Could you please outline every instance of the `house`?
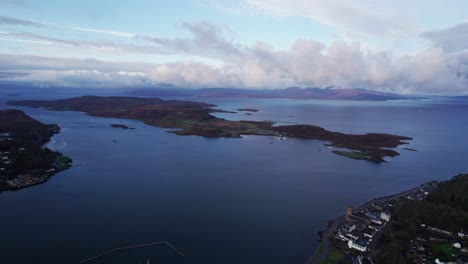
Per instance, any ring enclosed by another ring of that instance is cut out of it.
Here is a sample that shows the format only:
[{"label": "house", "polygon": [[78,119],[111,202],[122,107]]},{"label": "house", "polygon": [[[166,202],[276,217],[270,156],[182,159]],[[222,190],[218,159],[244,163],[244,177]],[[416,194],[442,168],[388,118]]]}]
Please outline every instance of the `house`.
[{"label": "house", "polygon": [[337,238],[343,241],[347,241],[351,239],[346,236],[344,235],[343,234],[340,230],[337,235]]},{"label": "house", "polygon": [[367,251],[367,247],[369,243],[369,239],[363,238],[361,238],[355,241],[351,241],[353,240],[348,241],[348,247],[351,248],[355,249],[362,252],[366,252]]},{"label": "house", "polygon": [[427,228],[428,230],[442,234],[444,234],[450,236],[452,235],[452,232],[451,232],[437,228],[429,226],[427,226]]},{"label": "house", "polygon": [[355,230],[356,228],[356,224],[354,223],[345,223],[344,228],[346,230],[349,232],[351,232]]},{"label": "house", "polygon": [[371,223],[370,219],[366,216],[361,214],[357,214],[353,212],[353,208],[352,206],[348,206],[346,210],[345,218],[347,222],[359,222],[364,223],[367,225]]},{"label": "house", "polygon": [[458,231],[458,236],[461,238],[468,238],[468,233],[465,233],[462,229],[459,233]]},{"label": "house", "polygon": [[388,222],[390,221],[391,217],[391,212],[388,210],[384,210],[386,211],[382,211],[380,214],[380,218],[385,221]]},{"label": "house", "polygon": [[373,223],[378,225],[382,225],[383,223],[381,219],[373,216],[371,217],[369,217],[369,218],[372,224]]},{"label": "house", "polygon": [[354,240],[358,240],[359,238],[363,236],[363,233],[357,230],[354,230],[354,231],[347,233],[347,236]]},{"label": "house", "polygon": [[366,228],[363,232],[364,233],[364,237],[371,238],[373,238],[376,233],[376,231],[375,230],[370,228]]}]

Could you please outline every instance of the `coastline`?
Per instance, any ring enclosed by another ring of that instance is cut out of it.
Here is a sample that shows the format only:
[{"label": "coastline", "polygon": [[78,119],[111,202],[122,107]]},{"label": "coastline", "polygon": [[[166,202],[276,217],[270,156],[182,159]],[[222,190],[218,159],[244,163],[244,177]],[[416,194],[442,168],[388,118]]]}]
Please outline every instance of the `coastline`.
[{"label": "coastline", "polygon": [[[211,113],[228,111],[214,109],[215,105],[199,102],[187,101],[164,100],[157,98],[118,97],[83,96],[57,100],[43,100],[9,101],[8,105],[42,108],[52,111],[80,111],[92,116],[139,120],[150,126],[179,129],[167,132],[182,136],[190,136],[194,135],[212,138],[237,138],[247,135],[252,135],[319,140],[328,141],[326,145],[350,150],[345,152],[341,151],[332,153],[353,159],[364,160],[377,163],[385,162],[385,157],[395,157],[401,155],[394,149],[401,145],[407,145],[411,137],[381,133],[350,134],[327,130],[319,126],[304,124],[294,124],[278,126],[269,121],[236,121],[215,117]],[[112,124],[111,127],[127,128],[119,124]],[[238,109],[252,112],[257,109],[245,108]]]},{"label": "coastline", "polygon": [[[321,241],[319,245],[312,255],[308,258],[305,264],[320,264],[324,262],[327,258],[330,252],[330,239],[331,233],[335,230],[337,226],[345,220],[345,214],[344,214],[332,220],[327,221],[329,224],[325,230],[321,230],[322,234]],[[355,208],[356,211],[359,211],[371,205],[376,202],[380,202],[397,198],[404,196],[420,189],[426,187],[430,186],[435,183],[439,183],[439,181],[434,180],[432,181],[426,182],[418,186],[401,192],[396,194],[390,195],[374,198],[362,204]]]},{"label": "coastline", "polygon": [[0,110],[0,192],[5,191],[14,191],[44,183],[48,181],[52,176],[61,171],[71,167],[72,159],[59,152],[51,150],[44,145],[50,141],[53,135],[60,132],[60,127],[55,124],[44,124],[29,116],[21,110],[9,109]]}]

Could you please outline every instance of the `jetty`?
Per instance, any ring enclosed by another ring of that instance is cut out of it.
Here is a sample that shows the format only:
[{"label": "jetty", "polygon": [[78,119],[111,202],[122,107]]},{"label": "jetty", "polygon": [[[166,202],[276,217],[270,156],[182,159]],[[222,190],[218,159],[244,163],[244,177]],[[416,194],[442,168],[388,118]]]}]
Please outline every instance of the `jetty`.
[{"label": "jetty", "polygon": [[184,257],[185,255],[179,250],[170,243],[167,241],[160,241],[158,242],[149,243],[143,244],[133,245],[129,246],[116,248],[105,252],[95,256],[91,257],[80,262],[80,264],[88,263],[95,260],[99,259],[103,257],[117,252],[122,251],[139,248],[154,246],[166,246],[178,254],[179,256]]}]

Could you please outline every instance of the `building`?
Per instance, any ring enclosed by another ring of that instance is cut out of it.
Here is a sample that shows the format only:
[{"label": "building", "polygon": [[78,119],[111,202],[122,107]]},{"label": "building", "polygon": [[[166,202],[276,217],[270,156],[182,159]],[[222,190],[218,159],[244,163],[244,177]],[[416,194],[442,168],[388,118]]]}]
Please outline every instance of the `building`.
[{"label": "building", "polygon": [[458,236],[461,238],[468,238],[468,233],[466,233],[462,230],[463,231],[458,232]]},{"label": "building", "polygon": [[356,230],[353,231],[348,233],[347,234],[348,238],[349,237],[353,240],[357,240],[361,237],[363,236],[363,232]]},{"label": "building", "polygon": [[371,223],[373,223],[378,225],[382,225],[385,223],[383,223],[381,218],[373,216],[371,217],[369,217]]},{"label": "building", "polygon": [[433,227],[429,226],[427,226],[427,229],[434,232],[447,235],[447,236],[451,236],[453,233],[448,231]]},{"label": "building", "polygon": [[349,232],[351,232],[355,230],[356,228],[356,224],[354,223],[345,223],[344,225],[344,229]]},{"label": "building", "polygon": [[369,240],[364,238],[361,238],[355,241],[349,240],[348,243],[348,247],[354,249],[359,250],[357,251],[365,252],[367,251],[367,247],[369,242]]},{"label": "building", "polygon": [[367,224],[365,225],[369,225],[371,222],[371,220],[367,217],[363,215],[358,214],[360,215],[354,213],[353,211],[353,207],[352,206],[348,206],[346,210],[345,219],[348,222],[361,222]]},{"label": "building", "polygon": [[384,210],[386,211],[382,211],[380,214],[380,218],[385,221],[388,222],[390,221],[391,217],[391,212],[388,210]]},{"label": "building", "polygon": [[367,229],[363,230],[364,237],[371,238],[373,238],[376,233],[377,233],[376,230],[369,228],[365,228]]}]

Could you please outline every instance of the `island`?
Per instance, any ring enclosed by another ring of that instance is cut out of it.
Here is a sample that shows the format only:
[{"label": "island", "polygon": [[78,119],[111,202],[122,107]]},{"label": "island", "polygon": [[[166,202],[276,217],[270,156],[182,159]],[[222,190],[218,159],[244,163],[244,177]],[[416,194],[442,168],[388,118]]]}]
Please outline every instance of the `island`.
[{"label": "island", "polygon": [[110,126],[114,128],[129,129],[136,129],[132,127],[130,127],[126,126],[128,125],[118,124],[111,124]]},{"label": "island", "polygon": [[241,108],[236,110],[239,110],[237,111],[246,112],[257,112],[260,110],[249,108]]},{"label": "island", "polygon": [[412,148],[403,148],[404,150],[411,151],[418,151],[416,149]]},{"label": "island", "polygon": [[[139,120],[149,125],[165,128],[175,128],[170,133],[187,136],[194,135],[209,137],[225,137],[238,138],[244,135],[258,135],[282,138],[316,139],[331,142],[327,145],[339,148],[348,149],[355,151],[352,155],[343,155],[351,158],[355,156],[366,157],[362,159],[379,163],[384,161],[384,157],[393,157],[400,154],[392,149],[404,144],[409,144],[403,140],[409,140],[413,138],[382,133],[371,133],[359,135],[329,131],[321,127],[312,125],[295,125],[275,126],[274,122],[260,121],[234,121],[216,117],[210,113],[222,112],[229,113],[231,112],[213,108],[216,105],[199,102],[171,100],[164,100],[157,98],[146,98],[115,96],[108,97],[94,96],[84,96],[69,99],[37,101],[39,100],[12,101],[8,104],[15,106],[24,106],[40,108],[57,111],[82,111],[92,116]],[[344,153],[335,153],[342,155]]]},{"label": "island", "polygon": [[72,161],[69,157],[64,156],[60,153],[42,147],[52,136],[61,130],[57,125],[46,125],[26,115],[23,111],[11,109],[5,110],[0,110],[0,191],[19,189],[46,182],[50,177],[58,172],[69,168]]},{"label": "island", "polygon": [[447,181],[442,182],[432,181],[402,193],[374,199],[356,208],[347,207],[344,215],[330,222],[328,229],[322,232],[322,240],[320,246],[307,263],[379,263],[383,264],[404,263],[467,263],[468,256],[468,174],[460,174]]}]

